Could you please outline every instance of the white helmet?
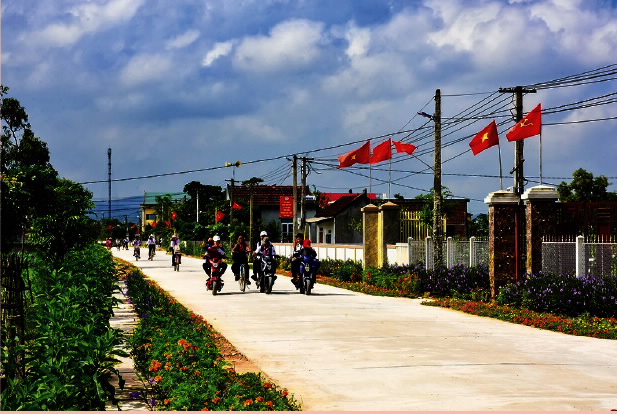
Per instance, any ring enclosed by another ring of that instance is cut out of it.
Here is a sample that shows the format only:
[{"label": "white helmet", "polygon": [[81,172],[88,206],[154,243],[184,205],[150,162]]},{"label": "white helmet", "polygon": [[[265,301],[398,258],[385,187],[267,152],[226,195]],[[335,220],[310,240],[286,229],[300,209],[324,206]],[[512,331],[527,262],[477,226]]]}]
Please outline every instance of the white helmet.
[{"label": "white helmet", "polygon": [[260,237],[267,236],[268,236],[268,233],[266,231],[261,231],[260,236]]},{"label": "white helmet", "polygon": [[216,234],[213,238],[213,241],[219,241],[222,239],[217,235]]}]

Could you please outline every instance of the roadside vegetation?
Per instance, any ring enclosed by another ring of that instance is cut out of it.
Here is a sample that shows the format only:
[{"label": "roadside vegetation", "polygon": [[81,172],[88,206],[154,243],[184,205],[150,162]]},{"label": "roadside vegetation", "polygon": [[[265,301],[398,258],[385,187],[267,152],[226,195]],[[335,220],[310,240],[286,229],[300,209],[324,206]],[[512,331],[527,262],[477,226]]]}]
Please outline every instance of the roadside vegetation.
[{"label": "roadside vegetation", "polygon": [[141,319],[130,340],[131,353],[136,367],[148,385],[148,395],[136,394],[132,398],[145,400],[154,410],[211,410],[236,411],[300,411],[300,406],[288,392],[269,381],[259,373],[237,373],[230,364],[225,361],[215,343],[214,336],[218,333],[200,316],[192,313],[167,295],[154,281],[146,279],[136,267],[127,262],[119,261],[127,295]]},{"label": "roadside vegetation", "polygon": [[[472,314],[569,334],[617,340],[617,276],[577,278],[573,275],[538,274],[525,276],[519,283],[507,285],[501,289],[495,301],[491,301],[489,273],[486,265],[471,267],[460,265],[435,271],[427,270],[421,263],[409,266],[387,265],[381,268],[369,268],[364,270],[358,262],[324,259],[321,264],[318,282],[372,295],[418,298],[425,297],[424,305],[446,307]],[[289,262],[283,259],[280,266],[284,270],[289,271]]]}]

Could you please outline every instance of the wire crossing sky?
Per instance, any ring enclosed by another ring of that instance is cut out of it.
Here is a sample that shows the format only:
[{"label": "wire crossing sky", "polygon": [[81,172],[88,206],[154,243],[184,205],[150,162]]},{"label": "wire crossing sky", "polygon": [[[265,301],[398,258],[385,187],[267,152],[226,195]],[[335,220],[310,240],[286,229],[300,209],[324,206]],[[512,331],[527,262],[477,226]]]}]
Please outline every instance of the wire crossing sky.
[{"label": "wire crossing sky", "polygon": [[[514,96],[497,91],[521,85],[537,92],[524,95],[524,112],[543,104],[543,176],[567,180],[578,167],[599,175],[617,177],[615,164],[617,116],[617,6],[614,1],[592,0],[533,1],[473,0],[462,2],[428,0],[376,2],[371,0],[303,1],[266,0],[253,2],[179,0],[172,3],[162,0],[24,0],[3,3],[2,82],[27,110],[35,134],[48,143],[54,167],[65,177],[86,184],[98,201],[107,199],[107,149],[112,147],[112,199],[152,192],[179,192],[190,180],[220,186],[233,175],[224,163],[244,162],[235,172],[236,181],[262,176],[267,184],[291,184],[290,155],[313,157],[308,183],[323,191],[361,191],[365,188],[413,197],[432,188],[433,122],[416,114],[434,112],[435,89],[442,90],[443,185],[454,195],[471,199],[470,212],[486,212],[486,194],[499,189],[498,147],[490,148],[474,157],[467,146],[472,137],[493,120],[497,121],[505,184],[512,185],[508,175],[514,160],[514,146],[504,135],[514,124]],[[389,162],[373,165],[370,173],[363,164],[339,170],[337,157],[371,140],[372,148],[389,138],[418,146],[413,156],[395,153],[390,171]],[[539,175],[539,139],[525,139],[525,175],[532,186]]]}]

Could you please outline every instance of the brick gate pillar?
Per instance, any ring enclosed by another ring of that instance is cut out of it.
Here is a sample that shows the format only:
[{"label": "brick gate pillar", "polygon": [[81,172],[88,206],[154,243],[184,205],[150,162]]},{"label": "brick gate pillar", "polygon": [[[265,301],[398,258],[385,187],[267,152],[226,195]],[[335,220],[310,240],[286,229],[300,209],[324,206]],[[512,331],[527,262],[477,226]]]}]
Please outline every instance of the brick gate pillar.
[{"label": "brick gate pillar", "polygon": [[526,221],[527,253],[526,272],[530,274],[539,273],[542,269],[542,238],[546,235],[550,235],[555,234],[556,220],[556,208],[555,204],[559,197],[558,193],[554,187],[541,185],[530,188],[522,195],[521,199],[526,201]]},{"label": "brick gate pillar", "polygon": [[379,260],[379,244],[378,240],[380,232],[379,231],[379,207],[372,204],[371,203],[361,209],[363,216],[363,254],[364,258],[363,263],[363,268],[372,267],[377,267]]},{"label": "brick gate pillar", "polygon": [[519,197],[515,194],[511,192],[501,190],[489,194],[484,201],[489,207],[489,272],[492,298],[495,299],[498,293],[500,287],[515,281],[516,275],[516,234],[515,227],[517,210],[519,207]]},{"label": "brick gate pillar", "polygon": [[380,238],[379,242],[380,250],[378,257],[378,267],[381,267],[387,263],[387,244],[394,244],[400,241],[400,206],[391,202],[387,202],[379,207],[380,212],[379,216]]}]

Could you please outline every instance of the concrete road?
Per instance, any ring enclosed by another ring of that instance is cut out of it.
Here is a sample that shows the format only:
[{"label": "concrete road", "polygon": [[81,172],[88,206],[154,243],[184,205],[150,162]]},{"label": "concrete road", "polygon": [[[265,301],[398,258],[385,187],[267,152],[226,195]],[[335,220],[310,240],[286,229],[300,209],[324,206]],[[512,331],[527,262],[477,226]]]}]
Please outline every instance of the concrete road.
[{"label": "concrete road", "polygon": [[202,260],[183,257],[180,272],[172,271],[170,256],[158,251],[154,261],[133,260],[131,251],[117,251],[113,253],[138,265],[145,273],[189,309],[201,315],[271,378],[294,394],[306,410],[316,411],[397,410],[491,411],[528,410],[562,411],[567,410],[606,411],[617,408],[617,341],[570,336],[462,313],[442,308],[422,306],[417,299],[375,297],[318,284],[312,296],[299,295],[287,277],[279,276],[271,295],[260,294],[254,288],[242,294],[229,269],[225,275],[225,287],[217,297],[206,291]]}]

